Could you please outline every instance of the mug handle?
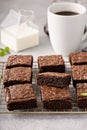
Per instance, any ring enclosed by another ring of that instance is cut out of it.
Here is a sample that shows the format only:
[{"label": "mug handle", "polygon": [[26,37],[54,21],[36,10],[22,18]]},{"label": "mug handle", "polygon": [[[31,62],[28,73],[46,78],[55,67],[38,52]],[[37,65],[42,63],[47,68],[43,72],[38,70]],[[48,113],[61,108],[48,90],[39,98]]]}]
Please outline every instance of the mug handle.
[{"label": "mug handle", "polygon": [[83,41],[87,39],[87,26],[86,24],[84,31],[82,38],[82,42]]}]

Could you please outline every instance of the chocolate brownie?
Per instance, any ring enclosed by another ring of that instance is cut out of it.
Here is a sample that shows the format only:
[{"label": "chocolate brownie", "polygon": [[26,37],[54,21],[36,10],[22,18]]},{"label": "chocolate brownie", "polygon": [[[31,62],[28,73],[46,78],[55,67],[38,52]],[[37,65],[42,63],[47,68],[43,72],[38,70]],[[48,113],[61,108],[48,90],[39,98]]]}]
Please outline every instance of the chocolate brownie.
[{"label": "chocolate brownie", "polygon": [[78,66],[74,65],[72,67],[72,77],[74,86],[76,86],[77,83],[87,83],[87,65],[76,65]]},{"label": "chocolate brownie", "polygon": [[77,91],[77,99],[78,107],[83,108],[87,108],[87,83],[80,83],[76,85]]},{"label": "chocolate brownie", "polygon": [[71,65],[83,65],[87,64],[87,52],[79,52],[75,53],[71,53],[69,56],[69,58]]},{"label": "chocolate brownie", "polygon": [[8,87],[8,86],[18,84],[27,83],[31,83],[32,79],[32,71],[30,67],[14,67],[16,68],[7,69],[5,70],[4,77],[4,82],[3,80],[4,85]]},{"label": "chocolate brownie", "polygon": [[15,85],[8,87],[4,88],[5,90],[5,94],[7,106],[8,110],[11,110],[9,111],[14,110],[26,109],[35,108],[37,106],[36,103],[36,96],[34,92],[31,84],[18,84],[20,85]]},{"label": "chocolate brownie", "polygon": [[9,56],[9,57],[7,61],[6,68],[20,67],[32,67],[33,60],[33,56],[31,55],[13,55]]},{"label": "chocolate brownie", "polygon": [[53,86],[50,87],[46,86],[41,86],[42,101],[43,108],[50,110],[58,110],[71,109],[72,108],[72,104],[71,95],[68,87],[64,88],[57,88]]},{"label": "chocolate brownie", "polygon": [[43,72],[45,73],[41,73],[37,74],[37,84],[40,85],[46,85],[50,86],[63,87],[67,87],[70,83],[71,75],[66,73],[62,73],[50,72]]},{"label": "chocolate brownie", "polygon": [[38,62],[39,72],[65,72],[65,66],[64,61],[61,55],[51,55],[49,56],[39,56],[38,58]]}]

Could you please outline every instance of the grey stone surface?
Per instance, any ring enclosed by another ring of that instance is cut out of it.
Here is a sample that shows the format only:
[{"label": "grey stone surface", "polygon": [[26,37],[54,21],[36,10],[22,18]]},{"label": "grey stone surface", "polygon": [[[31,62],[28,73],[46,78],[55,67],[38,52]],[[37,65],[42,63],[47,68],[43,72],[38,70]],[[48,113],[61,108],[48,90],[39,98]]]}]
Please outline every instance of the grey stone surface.
[{"label": "grey stone surface", "polygon": [[87,116],[85,113],[84,115],[80,114],[75,115],[71,114],[66,115],[62,114],[64,115],[59,114],[61,115],[28,115],[30,114],[26,115],[22,114],[23,115],[0,115],[0,130],[86,130],[87,124]]},{"label": "grey stone surface", "polygon": [[[50,115],[46,114],[30,114],[32,115],[26,114],[5,114],[1,114],[0,117],[0,130],[86,130],[87,122],[87,115],[85,114],[59,114],[53,115],[55,114]],[[46,21],[46,14],[47,8],[49,4],[52,1],[48,0],[0,0],[0,22],[2,21],[7,14],[9,10],[10,9],[14,9],[17,11],[20,9],[30,9],[35,11],[36,21],[37,25],[38,24],[40,31],[40,45],[37,47],[36,47],[20,52],[22,54],[26,54],[26,53],[34,55],[35,59],[36,59],[38,55],[40,55],[53,54],[54,52],[52,48],[48,38],[44,33],[43,28],[44,24]],[[8,55],[3,58],[0,58],[0,60],[6,61],[5,60],[7,59]],[[13,54],[14,54],[14,52],[10,52]],[[87,44],[86,40],[85,43],[86,44]],[[2,46],[1,44],[0,46]]]}]

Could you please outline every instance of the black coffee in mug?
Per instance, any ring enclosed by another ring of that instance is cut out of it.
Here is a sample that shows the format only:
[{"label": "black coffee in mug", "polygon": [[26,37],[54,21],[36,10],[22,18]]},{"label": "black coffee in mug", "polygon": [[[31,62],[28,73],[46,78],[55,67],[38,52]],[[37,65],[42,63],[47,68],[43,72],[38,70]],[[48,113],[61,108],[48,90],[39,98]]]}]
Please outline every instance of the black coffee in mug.
[{"label": "black coffee in mug", "polygon": [[60,15],[69,16],[74,15],[78,15],[79,13],[72,11],[61,11],[59,12],[55,12],[56,15]]}]

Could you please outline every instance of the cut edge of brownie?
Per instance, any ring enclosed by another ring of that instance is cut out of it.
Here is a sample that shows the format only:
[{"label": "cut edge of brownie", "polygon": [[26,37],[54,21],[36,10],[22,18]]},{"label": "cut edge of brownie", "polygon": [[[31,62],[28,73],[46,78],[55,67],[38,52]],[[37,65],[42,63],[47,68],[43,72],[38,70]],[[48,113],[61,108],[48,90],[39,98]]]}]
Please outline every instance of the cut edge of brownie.
[{"label": "cut edge of brownie", "polygon": [[57,65],[59,66],[53,65],[55,66],[45,66],[44,68],[44,66],[40,68],[39,66],[39,71],[40,73],[45,72],[57,72],[64,73],[65,71],[65,66],[63,65]]},{"label": "cut edge of brownie", "polygon": [[[7,108],[9,111],[13,111],[14,110],[32,109],[38,107],[36,106],[36,100],[33,99],[28,102],[28,101],[20,102],[18,103],[18,102],[15,102],[15,104],[14,103],[7,104]],[[33,101],[33,105],[31,106],[31,105]],[[31,107],[30,107],[31,106]]]},{"label": "cut edge of brownie", "polygon": [[31,67],[32,69],[32,65],[30,66],[31,65],[19,64],[15,64],[17,65],[7,66],[6,65],[6,69],[8,69],[16,67]]},{"label": "cut edge of brownie", "polygon": [[59,100],[55,100],[47,101],[43,101],[42,105],[43,107],[43,108],[54,111],[57,110],[61,111],[59,110],[63,111],[62,110],[72,109],[71,100],[67,99],[68,100],[61,100],[63,101]]},{"label": "cut edge of brownie", "polygon": [[11,85],[24,84],[28,83],[31,84],[32,83],[32,79],[31,77],[31,81],[15,81],[17,80],[12,81],[8,81],[4,83],[4,88],[7,87],[11,86]]},{"label": "cut edge of brownie", "polygon": [[87,83],[87,80],[73,80],[73,85],[76,89],[77,84],[80,83]]},{"label": "cut edge of brownie", "polygon": [[[65,87],[69,85],[71,80],[71,75],[66,73],[62,73],[62,74],[61,73],[55,73],[55,72],[45,72],[45,73],[40,73],[36,75],[36,79],[38,79],[36,81],[38,85],[48,85],[48,86],[55,86],[55,87]],[[64,74],[64,77],[63,76],[60,76]],[[59,75],[59,76],[56,76],[56,75]],[[48,76],[47,74],[49,74]],[[59,74],[60,74],[60,75]]]}]

